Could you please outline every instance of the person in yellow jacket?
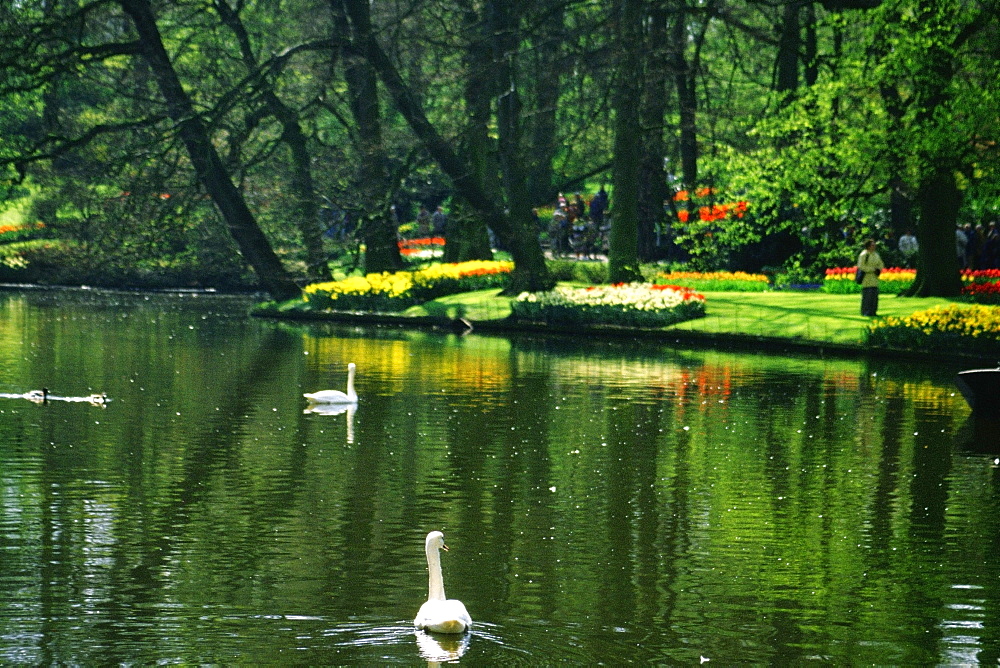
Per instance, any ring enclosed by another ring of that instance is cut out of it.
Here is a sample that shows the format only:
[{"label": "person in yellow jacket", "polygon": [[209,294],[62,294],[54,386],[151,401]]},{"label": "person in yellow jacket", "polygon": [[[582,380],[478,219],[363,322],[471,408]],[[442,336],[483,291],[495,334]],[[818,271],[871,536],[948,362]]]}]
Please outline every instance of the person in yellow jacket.
[{"label": "person in yellow jacket", "polygon": [[876,240],[869,238],[865,242],[858,260],[858,269],[864,273],[862,283],[861,316],[875,317],[877,314],[879,290],[879,274],[885,267],[881,258],[876,250]]}]

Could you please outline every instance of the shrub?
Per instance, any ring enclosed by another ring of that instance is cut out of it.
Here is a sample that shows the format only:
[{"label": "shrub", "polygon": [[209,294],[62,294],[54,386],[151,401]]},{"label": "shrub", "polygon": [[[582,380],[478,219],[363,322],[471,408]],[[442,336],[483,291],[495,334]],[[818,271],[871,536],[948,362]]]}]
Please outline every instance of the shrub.
[{"label": "shrub", "polygon": [[610,325],[640,327],[660,327],[703,316],[705,312],[705,298],[701,295],[681,286],[653,285],[648,282],[579,288],[560,286],[549,292],[520,294],[511,304],[513,317],[518,320],[560,325]]},{"label": "shrub", "polygon": [[1000,307],[980,305],[960,305],[956,304],[920,311],[902,318],[890,317],[874,321],[867,326],[865,333],[866,343],[873,346],[913,350],[930,350],[946,352],[958,350],[975,354],[1000,354]]},{"label": "shrub", "polygon": [[556,282],[575,282],[591,284],[600,284],[607,283],[609,279],[608,267],[606,262],[563,260],[550,260],[545,263]]}]

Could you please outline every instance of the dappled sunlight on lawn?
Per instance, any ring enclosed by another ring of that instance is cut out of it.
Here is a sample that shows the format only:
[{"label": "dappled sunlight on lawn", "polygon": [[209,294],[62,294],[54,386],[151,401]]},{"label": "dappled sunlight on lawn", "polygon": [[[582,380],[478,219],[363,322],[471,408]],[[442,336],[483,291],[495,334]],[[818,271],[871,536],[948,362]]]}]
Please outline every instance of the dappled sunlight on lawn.
[{"label": "dappled sunlight on lawn", "polygon": [[[707,300],[707,314],[705,318],[678,324],[676,328],[685,330],[770,337],[798,337],[840,343],[861,343],[865,326],[871,319],[860,315],[860,297],[856,295],[838,295],[785,292],[751,293],[724,292],[711,294]],[[879,316],[900,316],[950,302],[942,298],[904,298],[882,295],[879,307]]]}]

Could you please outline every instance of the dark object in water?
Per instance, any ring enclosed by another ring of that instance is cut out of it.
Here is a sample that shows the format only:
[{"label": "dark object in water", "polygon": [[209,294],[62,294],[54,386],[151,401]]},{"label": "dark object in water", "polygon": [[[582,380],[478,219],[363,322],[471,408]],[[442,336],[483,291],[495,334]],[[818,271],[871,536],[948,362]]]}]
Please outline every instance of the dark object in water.
[{"label": "dark object in water", "polygon": [[989,369],[976,369],[961,371],[956,376],[956,384],[972,410],[978,415],[984,415],[997,416],[1000,412],[1000,367]]}]

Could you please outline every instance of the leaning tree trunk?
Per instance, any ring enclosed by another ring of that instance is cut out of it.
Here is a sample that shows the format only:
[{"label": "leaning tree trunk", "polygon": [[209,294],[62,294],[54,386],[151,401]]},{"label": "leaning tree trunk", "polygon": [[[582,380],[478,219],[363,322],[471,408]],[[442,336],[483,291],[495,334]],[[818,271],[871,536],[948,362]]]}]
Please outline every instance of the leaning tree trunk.
[{"label": "leaning tree trunk", "polygon": [[[369,273],[392,272],[401,270],[404,266],[397,242],[398,231],[395,218],[391,211],[390,193],[392,189],[389,173],[388,160],[383,143],[382,125],[376,74],[369,62],[354,52],[345,54],[345,74],[350,108],[358,130],[358,181],[364,209],[360,216],[359,232],[365,246],[365,271]],[[343,34],[347,26],[344,15],[334,2],[335,17],[340,24],[337,31]]]},{"label": "leaning tree trunk", "polygon": [[[463,93],[468,119],[461,141],[460,151],[464,155],[474,177],[496,202],[502,201],[503,195],[497,176],[499,169],[496,145],[491,136],[492,128],[491,103],[496,94],[496,85],[489,45],[489,24],[470,2],[462,5],[464,32],[469,36],[464,48],[464,56],[467,73]],[[492,260],[493,256],[487,225],[478,211],[460,197],[452,201],[443,259],[447,262],[458,262],[470,260]]]},{"label": "leaning tree trunk", "polygon": [[237,188],[232,181],[212,142],[208,131],[183,87],[165,49],[149,0],[119,0],[121,6],[131,19],[139,35],[140,52],[150,67],[166,102],[169,116],[177,125],[179,135],[187,150],[196,174],[220,211],[243,256],[256,272],[264,288],[278,301],[300,297],[301,291],[290,278]]},{"label": "leaning tree trunk", "polygon": [[[262,75],[258,83],[263,103],[267,111],[282,127],[281,140],[289,149],[292,161],[292,176],[291,180],[292,196],[295,203],[294,216],[306,250],[307,270],[309,279],[313,281],[328,280],[331,276],[322,240],[323,229],[319,219],[319,211],[311,166],[312,160],[306,136],[302,129],[298,113],[279,98],[267,76]],[[237,39],[245,66],[251,74],[257,72],[260,66],[254,53],[250,36],[238,12],[230,7],[228,0],[216,0],[215,6],[224,24],[232,30]]]},{"label": "leaning tree trunk", "polygon": [[472,173],[468,167],[430,122],[416,98],[375,38],[371,29],[368,3],[364,0],[344,0],[348,13],[358,32],[358,37],[366,57],[379,74],[400,113],[440,167],[451,179],[458,194],[477,210],[502,243],[509,249],[515,264],[512,274],[512,284],[507,292],[551,290],[554,281],[546,265],[536,229],[530,220],[516,223],[503,212]]}]

